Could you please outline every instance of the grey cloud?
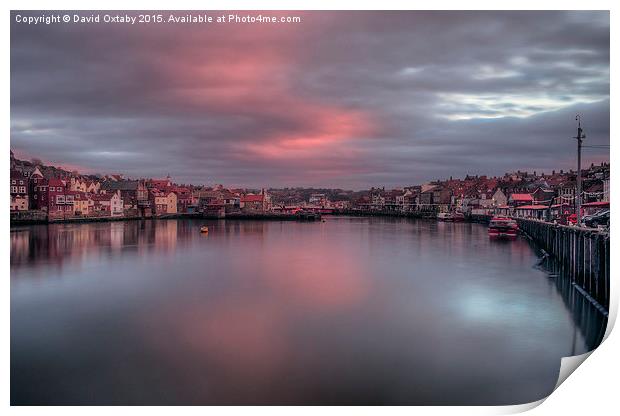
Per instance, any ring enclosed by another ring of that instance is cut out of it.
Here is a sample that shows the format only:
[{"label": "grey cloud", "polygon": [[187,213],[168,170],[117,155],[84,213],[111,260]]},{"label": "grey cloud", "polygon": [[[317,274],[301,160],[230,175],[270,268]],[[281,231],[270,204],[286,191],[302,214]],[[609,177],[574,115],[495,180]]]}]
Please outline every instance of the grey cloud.
[{"label": "grey cloud", "polygon": [[[27,26],[11,23],[11,147],[22,154],[108,173],[123,172],[133,176],[160,176],[170,173],[180,182],[216,182],[252,186],[316,185],[361,188],[376,185],[399,186],[468,173],[499,174],[512,169],[568,169],[574,165],[574,113],[583,113],[592,143],[609,144],[609,14],[605,12],[304,12],[302,25],[282,28],[171,26],[153,28],[92,26]],[[320,109],[361,114],[377,127],[370,133],[346,139],[336,150],[299,158],[270,159],[245,150],[249,145],[268,145],[273,137],[298,137],[330,120]],[[585,161],[608,160],[608,152],[589,150]]]}]

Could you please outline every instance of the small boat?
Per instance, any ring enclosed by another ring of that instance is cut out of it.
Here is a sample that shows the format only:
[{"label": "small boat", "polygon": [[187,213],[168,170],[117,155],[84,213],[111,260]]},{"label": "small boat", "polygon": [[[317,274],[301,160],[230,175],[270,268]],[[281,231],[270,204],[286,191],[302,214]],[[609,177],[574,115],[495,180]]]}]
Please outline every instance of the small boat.
[{"label": "small boat", "polygon": [[457,222],[462,222],[465,220],[465,216],[462,212],[456,211],[452,213],[451,212],[451,217],[452,221]]},{"label": "small boat", "polygon": [[209,232],[208,226],[201,226],[200,228],[200,232],[206,234]]},{"label": "small boat", "polygon": [[299,210],[295,215],[298,221],[317,221],[321,220],[321,214],[319,213],[309,211]]},{"label": "small boat", "polygon": [[465,216],[462,212],[456,211],[454,212],[449,212],[451,213],[446,212],[438,213],[436,218],[440,221],[453,222],[462,222],[465,220]]},{"label": "small boat", "polygon": [[516,238],[519,230],[518,225],[515,220],[505,217],[493,217],[489,223],[488,234],[490,238],[506,238],[511,239]]},{"label": "small boat", "polygon": [[442,212],[437,214],[437,219],[440,221],[451,221],[452,219],[450,214],[445,212]]}]

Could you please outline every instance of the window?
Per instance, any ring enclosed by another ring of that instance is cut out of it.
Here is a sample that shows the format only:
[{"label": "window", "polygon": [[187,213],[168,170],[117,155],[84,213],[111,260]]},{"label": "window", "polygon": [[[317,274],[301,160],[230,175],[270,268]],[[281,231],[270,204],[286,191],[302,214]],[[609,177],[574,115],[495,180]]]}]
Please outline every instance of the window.
[{"label": "window", "polygon": [[19,182],[20,185],[23,185],[24,183],[23,179],[22,181],[21,179]]},{"label": "window", "polygon": [[16,184],[16,180],[11,180],[11,184],[14,185]]},{"label": "window", "polygon": [[11,192],[13,193],[17,193],[17,186],[11,186]]}]

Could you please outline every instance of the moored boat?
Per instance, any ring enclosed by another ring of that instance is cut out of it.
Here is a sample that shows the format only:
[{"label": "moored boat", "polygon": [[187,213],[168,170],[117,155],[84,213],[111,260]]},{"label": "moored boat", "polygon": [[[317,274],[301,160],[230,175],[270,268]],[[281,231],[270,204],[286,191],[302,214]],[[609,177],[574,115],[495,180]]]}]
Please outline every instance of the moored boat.
[{"label": "moored boat", "polygon": [[317,221],[321,220],[321,214],[317,212],[307,211],[303,210],[299,210],[295,215],[298,220],[303,221]]},{"label": "moored boat", "polygon": [[519,230],[518,225],[515,220],[505,217],[493,217],[489,224],[488,230],[488,234],[490,238],[516,238]]},{"label": "moored boat", "polygon": [[462,222],[465,220],[465,216],[462,212],[456,211],[452,213],[451,214],[452,221],[457,222]]},{"label": "moored boat", "polygon": [[207,234],[209,231],[208,226],[201,226],[200,228],[200,232],[204,234]]},{"label": "moored boat", "polygon": [[465,220],[465,216],[462,212],[456,211],[454,212],[446,212],[438,213],[436,218],[440,221],[453,222],[461,222]]},{"label": "moored boat", "polygon": [[450,221],[451,219],[451,217],[449,213],[442,212],[437,214],[437,219],[440,221]]}]

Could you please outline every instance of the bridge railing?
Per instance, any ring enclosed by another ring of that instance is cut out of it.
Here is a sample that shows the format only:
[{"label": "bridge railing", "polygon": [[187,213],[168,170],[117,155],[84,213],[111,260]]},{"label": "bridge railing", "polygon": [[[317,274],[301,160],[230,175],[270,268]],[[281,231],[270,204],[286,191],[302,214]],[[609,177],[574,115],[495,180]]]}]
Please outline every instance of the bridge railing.
[{"label": "bridge railing", "polygon": [[555,258],[564,273],[569,276],[573,283],[607,310],[609,309],[610,272],[610,238],[609,233],[601,230],[582,228],[571,226],[559,225],[538,220],[517,218],[520,229],[551,256]]}]

